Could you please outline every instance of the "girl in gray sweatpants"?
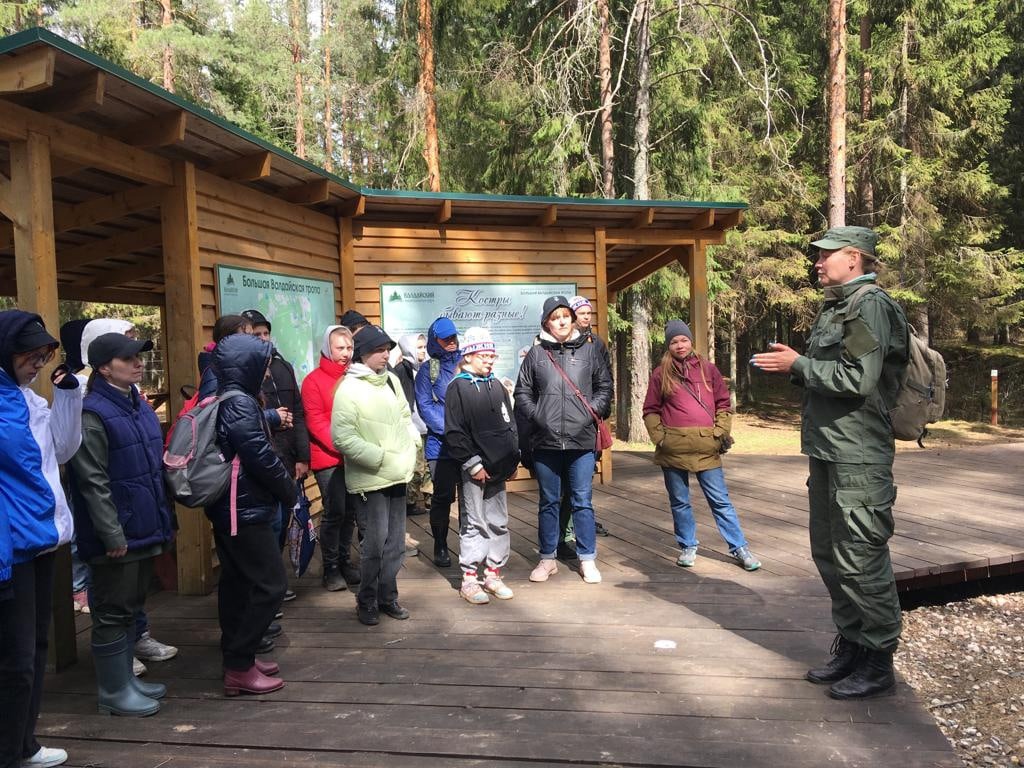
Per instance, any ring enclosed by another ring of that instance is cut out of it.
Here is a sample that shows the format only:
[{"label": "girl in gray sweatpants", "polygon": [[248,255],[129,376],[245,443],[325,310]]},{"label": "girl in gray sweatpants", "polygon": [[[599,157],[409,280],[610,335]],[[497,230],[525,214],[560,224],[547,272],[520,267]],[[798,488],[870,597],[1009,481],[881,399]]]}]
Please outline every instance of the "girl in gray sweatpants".
[{"label": "girl in gray sweatpants", "polygon": [[[460,595],[472,604],[488,604],[490,594],[499,599],[511,599],[514,593],[502,580],[500,570],[508,560],[510,549],[505,481],[514,475],[519,462],[518,437],[508,392],[492,372],[496,356],[495,345],[487,329],[471,328],[462,337],[462,363],[445,394],[445,439],[451,457],[460,467],[462,488],[459,500],[460,522],[460,565],[464,573]],[[485,568],[482,584],[479,570]]]}]

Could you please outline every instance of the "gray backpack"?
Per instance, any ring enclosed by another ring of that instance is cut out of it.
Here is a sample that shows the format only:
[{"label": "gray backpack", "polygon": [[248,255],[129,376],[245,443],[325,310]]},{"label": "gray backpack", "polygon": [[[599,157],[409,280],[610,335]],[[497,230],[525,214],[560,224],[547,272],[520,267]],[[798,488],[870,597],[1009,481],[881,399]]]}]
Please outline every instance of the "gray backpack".
[{"label": "gray backpack", "polygon": [[163,459],[165,482],[175,499],[186,506],[199,507],[210,505],[224,496],[238,476],[238,458],[227,460],[216,441],[216,430],[219,405],[223,400],[246,395],[242,392],[229,391],[220,396],[207,397],[189,410],[181,414],[169,432]]},{"label": "gray backpack", "polygon": [[[915,441],[923,448],[923,440],[927,433],[927,425],[940,419],[944,411],[947,383],[946,365],[942,356],[928,345],[926,340],[919,336],[915,328],[908,323],[908,363],[899,384],[895,403],[888,413],[895,439]],[[868,285],[857,290],[852,296],[848,306],[847,315],[852,314],[863,295],[872,290],[882,291],[875,286]]]}]

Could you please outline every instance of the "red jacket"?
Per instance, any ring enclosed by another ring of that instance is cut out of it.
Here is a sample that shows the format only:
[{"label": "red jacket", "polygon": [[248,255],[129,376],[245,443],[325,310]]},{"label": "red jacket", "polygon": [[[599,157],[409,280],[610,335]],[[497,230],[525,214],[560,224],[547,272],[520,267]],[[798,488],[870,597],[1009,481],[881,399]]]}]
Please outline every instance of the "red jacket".
[{"label": "red jacket", "polygon": [[662,397],[662,366],[657,367],[652,373],[643,407],[643,415],[658,414],[664,427],[710,427],[715,425],[715,414],[721,411],[728,411],[731,407],[729,391],[718,369],[709,362],[700,360],[692,354],[682,363],[672,361],[677,368],[683,367],[684,377],[689,387],[677,387],[667,399]]},{"label": "red jacket", "polygon": [[310,439],[310,469],[316,471],[331,468],[343,463],[343,457],[334,447],[331,437],[331,417],[335,391],[347,368],[321,355],[318,368],[310,372],[303,381],[301,389],[301,397],[306,418],[306,424]]}]

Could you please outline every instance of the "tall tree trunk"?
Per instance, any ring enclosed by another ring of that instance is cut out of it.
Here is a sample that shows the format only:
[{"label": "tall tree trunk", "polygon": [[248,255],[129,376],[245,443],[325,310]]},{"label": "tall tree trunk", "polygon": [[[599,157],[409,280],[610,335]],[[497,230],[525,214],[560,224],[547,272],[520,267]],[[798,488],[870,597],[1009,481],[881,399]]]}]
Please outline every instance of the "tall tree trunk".
[{"label": "tall tree trunk", "polygon": [[601,133],[602,167],[602,193],[605,198],[615,198],[613,125],[612,118],[612,82],[610,28],[608,0],[596,0],[599,18],[599,71],[601,104],[599,114]]},{"label": "tall tree trunk", "polygon": [[[873,74],[867,60],[867,56],[871,48],[873,21],[870,9],[866,9],[860,21],[860,49],[862,53],[860,104],[860,119],[862,127],[870,120],[873,101]],[[874,194],[871,161],[871,154],[868,143],[865,142],[859,174],[859,196],[861,221],[867,226],[873,226],[875,217],[874,204]]]},{"label": "tall tree trunk", "polygon": [[321,12],[321,31],[324,49],[323,74],[322,86],[324,97],[323,131],[324,167],[327,171],[333,171],[333,127],[331,82],[332,69],[331,54],[331,41],[333,34],[331,27],[332,21],[332,0],[322,0]]},{"label": "tall tree trunk", "polygon": [[829,54],[826,100],[828,107],[829,142],[828,215],[830,227],[845,225],[846,215],[845,207],[846,123],[846,0],[828,0],[827,31]]},{"label": "tall tree trunk", "polygon": [[[903,159],[900,169],[900,229],[903,240],[903,270],[900,283],[927,298],[926,268],[924,250],[919,242],[912,216],[912,193],[909,183],[908,159]],[[917,151],[910,122],[910,68],[915,31],[913,19],[909,11],[904,14],[901,50],[900,79],[901,83],[898,107],[898,117],[901,146],[907,150],[910,157],[915,156]],[[908,318],[922,336],[931,342],[931,332],[928,305],[927,301],[911,308]]]},{"label": "tall tree trunk", "polygon": [[[631,358],[629,367],[621,370],[628,381],[627,389],[629,400],[628,423],[628,441],[633,442],[645,442],[648,438],[643,422],[643,405],[651,366],[650,345],[651,299],[640,283],[630,288],[632,296],[631,309]],[[650,30],[651,0],[637,0],[635,11],[637,23],[637,91],[634,115],[635,150],[633,167],[634,199],[649,199],[650,65]],[[606,1],[600,0],[602,7],[601,55],[602,121],[602,147],[612,151],[610,81],[610,52],[607,22],[608,10]],[[608,154],[604,168],[606,185],[612,183],[611,191],[606,190],[606,197],[614,197],[614,182],[611,174],[615,159]],[[604,109],[608,109],[606,124]]]},{"label": "tall tree trunk", "polygon": [[304,118],[304,93],[302,72],[303,54],[303,36],[302,31],[304,27],[303,3],[299,0],[290,0],[289,9],[289,21],[292,35],[291,48],[293,67],[294,86],[295,138],[295,154],[300,158],[306,158],[306,140]]},{"label": "tall tree trunk", "polygon": [[[167,42],[165,42],[162,54],[163,76],[163,85],[164,89],[170,92],[174,93],[174,60],[172,46]],[[161,0],[162,16],[161,27],[165,30],[169,29],[173,23],[171,0]]]},{"label": "tall tree trunk", "polygon": [[419,86],[424,112],[424,148],[423,153],[427,168],[427,188],[433,192],[440,192],[441,188],[435,86],[434,43],[432,24],[432,0],[418,0],[419,13],[418,42],[420,71]]},{"label": "tall tree trunk", "polygon": [[[618,375],[616,381],[615,391],[616,401],[616,436],[622,440],[629,440],[630,432],[630,407],[629,384],[631,333],[627,330],[619,329],[615,334],[614,352],[616,361],[615,368]],[[632,304],[633,292],[630,288],[618,293],[618,311],[621,318],[632,317]]]}]

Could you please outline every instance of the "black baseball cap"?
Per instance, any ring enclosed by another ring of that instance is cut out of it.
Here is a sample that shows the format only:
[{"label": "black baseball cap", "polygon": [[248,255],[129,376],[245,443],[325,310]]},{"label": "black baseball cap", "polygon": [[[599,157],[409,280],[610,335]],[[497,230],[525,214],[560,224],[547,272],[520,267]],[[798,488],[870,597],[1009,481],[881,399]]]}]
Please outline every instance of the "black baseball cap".
[{"label": "black baseball cap", "polygon": [[107,333],[97,337],[88,347],[88,363],[94,369],[106,364],[115,358],[122,359],[130,358],[142,352],[153,350],[153,341],[132,339],[122,334],[116,333]]},{"label": "black baseball cap", "polygon": [[354,346],[353,357],[362,361],[364,356],[383,346],[387,346],[389,350],[394,348],[396,344],[380,326],[368,325],[359,329],[353,336]]},{"label": "black baseball cap", "polygon": [[267,327],[268,331],[272,331],[272,327],[270,322],[258,309],[248,309],[241,312],[240,315],[248,320],[252,326],[263,325]]},{"label": "black baseball cap", "polygon": [[40,320],[31,320],[23,326],[14,339],[13,348],[14,353],[27,352],[44,346],[51,347],[59,346],[58,340],[48,333]]}]

